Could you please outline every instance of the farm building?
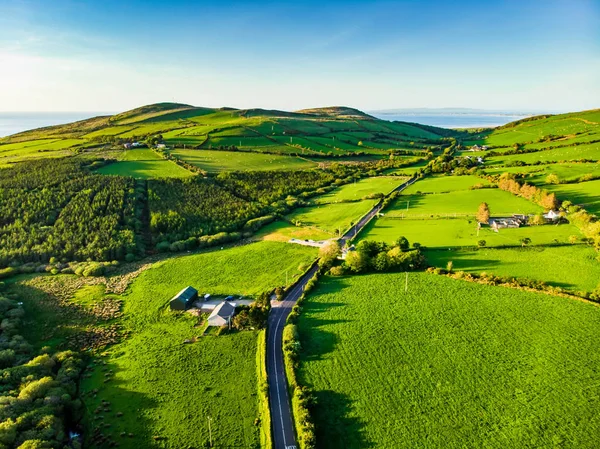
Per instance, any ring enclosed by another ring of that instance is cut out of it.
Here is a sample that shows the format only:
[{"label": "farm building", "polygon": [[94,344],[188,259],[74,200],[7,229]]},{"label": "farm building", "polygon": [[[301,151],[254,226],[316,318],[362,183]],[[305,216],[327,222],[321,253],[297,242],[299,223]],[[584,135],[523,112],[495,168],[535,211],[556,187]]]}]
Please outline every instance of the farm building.
[{"label": "farm building", "polygon": [[198,298],[198,294],[197,290],[190,286],[188,286],[182,290],[175,296],[170,300],[170,310],[185,310],[189,309],[192,305]]},{"label": "farm building", "polygon": [[235,311],[235,307],[229,302],[223,301],[214,308],[212,312],[209,316],[207,321],[209,326],[215,326],[220,327],[229,324],[231,319],[233,316]]},{"label": "farm building", "polygon": [[526,223],[527,219],[526,215],[514,215],[511,217],[497,217],[489,219],[489,225],[492,229],[496,231],[503,228],[518,228]]},{"label": "farm building", "polygon": [[545,219],[549,221],[554,221],[552,222],[559,220],[561,217],[558,211],[550,210],[550,211],[543,215]]}]

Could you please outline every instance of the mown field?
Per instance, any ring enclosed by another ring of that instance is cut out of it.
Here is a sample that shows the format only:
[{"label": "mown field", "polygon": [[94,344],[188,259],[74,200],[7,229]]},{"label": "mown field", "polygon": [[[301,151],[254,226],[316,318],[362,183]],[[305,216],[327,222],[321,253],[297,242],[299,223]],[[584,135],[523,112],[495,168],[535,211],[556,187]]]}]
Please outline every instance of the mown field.
[{"label": "mown field", "polygon": [[[168,300],[186,285],[193,285],[202,293],[255,295],[285,283],[287,270],[291,280],[300,273],[299,266],[310,263],[316,255],[316,249],[273,242],[261,242],[245,246],[171,258],[154,264],[139,275],[123,295],[107,295],[123,302],[123,316],[106,323],[120,326],[129,336],[105,351],[101,357],[93,359],[94,370],[82,380],[81,390],[88,413],[85,418],[86,440],[90,439],[92,431],[100,425],[104,434],[112,436],[122,448],[152,447],[163,448],[202,447],[208,444],[207,416],[211,416],[214,447],[257,447],[259,443],[259,428],[254,424],[258,414],[256,366],[256,331],[246,331],[218,337],[201,337],[194,344],[184,344],[184,340],[198,336],[197,319],[188,314],[172,313],[168,308]],[[86,310],[106,298],[103,285],[82,287],[72,298],[59,301],[44,294],[39,283],[36,287],[26,283],[28,278],[21,278],[10,288],[20,293],[28,313],[46,326],[27,326],[25,336],[40,346],[50,343],[59,344],[61,340],[97,323],[81,320],[91,312],[73,314],[69,310],[87,304]],[[74,276],[45,277],[49,280],[62,278],[67,285],[59,289],[63,293],[77,287],[82,278]],[[103,400],[110,402],[110,412],[93,413]]]},{"label": "mown field", "polygon": [[596,252],[592,247],[580,244],[575,245],[552,247],[554,246],[539,247],[541,246],[494,249],[490,248],[451,251],[443,250],[431,250],[426,252],[427,261],[431,265],[446,269],[449,261],[453,262],[453,270],[480,274],[484,273],[546,282],[550,285],[578,292],[594,291],[600,281],[600,261]]},{"label": "mown field", "polygon": [[589,212],[596,214],[600,214],[600,180],[599,180],[571,184],[557,185],[550,185],[546,186],[547,189],[555,193],[560,199],[567,199],[575,204],[582,206]]},{"label": "mown field", "polygon": [[377,218],[370,223],[359,236],[360,240],[367,239],[392,243],[401,236],[405,236],[410,242],[417,242],[424,246],[435,248],[470,247],[476,246],[480,240],[484,240],[487,246],[522,246],[521,240],[528,237],[531,241],[530,245],[544,245],[556,243],[568,243],[571,236],[583,237],[580,232],[575,226],[569,224],[533,226],[501,229],[497,232],[493,232],[489,227],[482,227],[477,233],[477,222],[473,219],[458,218],[434,219],[398,219],[384,216]]},{"label": "mown field", "polygon": [[548,184],[547,180],[548,176],[552,174],[558,177],[559,182],[572,182],[584,177],[593,177],[600,176],[600,163],[568,163],[564,164],[553,164],[533,166],[511,167],[486,168],[485,173],[493,175],[499,175],[503,173],[508,173],[521,174],[525,175],[526,182],[537,185],[543,185]]},{"label": "mown field", "polygon": [[291,239],[312,240],[324,240],[332,238],[331,233],[326,232],[313,228],[299,226],[295,226],[284,221],[277,221],[263,227],[255,234],[254,238],[260,240],[286,242]]},{"label": "mown field", "polygon": [[334,203],[300,208],[287,215],[286,219],[293,223],[298,223],[304,226],[313,227],[332,234],[338,233],[342,234],[355,223],[373,207],[377,202],[377,200],[365,200],[362,201],[346,203]]},{"label": "mown field", "polygon": [[135,178],[147,179],[165,177],[182,178],[194,175],[184,168],[170,161],[164,159],[153,151],[147,148],[145,149],[134,149],[122,152],[119,156],[117,161],[112,163],[97,170],[99,174],[110,175],[131,176]]},{"label": "mown field", "polygon": [[314,390],[317,402],[313,412],[319,448],[365,448],[564,447],[595,448],[600,430],[600,387],[596,379],[596,368],[600,362],[600,353],[594,336],[600,328],[600,309],[593,305],[563,298],[471,283],[423,273],[410,273],[407,293],[404,273],[335,278],[325,277],[304,303],[298,326],[301,343],[300,379]]},{"label": "mown field", "polygon": [[468,190],[475,186],[487,186],[491,184],[485,179],[470,175],[466,175],[464,176],[434,176],[425,178],[420,180],[416,183],[406,188],[403,192],[404,194],[427,193],[445,193],[463,190]]},{"label": "mown field", "polygon": [[244,152],[234,152],[214,150],[172,150],[173,155],[210,173],[215,173],[223,171],[259,171],[314,168],[317,164],[298,157]]},{"label": "mown field", "polygon": [[357,201],[373,195],[386,195],[405,182],[409,178],[405,177],[393,176],[391,177],[372,177],[364,179],[348,184],[342,186],[328,193],[315,198],[315,203],[320,204],[324,204],[348,201]]}]

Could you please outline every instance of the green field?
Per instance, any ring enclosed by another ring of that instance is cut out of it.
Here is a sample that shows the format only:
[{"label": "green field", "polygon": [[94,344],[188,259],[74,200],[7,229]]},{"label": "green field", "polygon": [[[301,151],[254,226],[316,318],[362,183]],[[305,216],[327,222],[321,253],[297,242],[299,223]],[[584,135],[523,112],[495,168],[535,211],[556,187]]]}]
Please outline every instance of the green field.
[{"label": "green field", "polygon": [[529,183],[539,185],[546,184],[546,179],[550,174],[554,174],[559,177],[560,182],[572,182],[584,176],[600,176],[600,163],[567,163],[563,164],[554,164],[514,167],[485,168],[485,172],[491,175],[499,175],[503,173],[509,173],[522,174],[526,175],[524,179]]},{"label": "green field", "polygon": [[304,226],[314,227],[320,230],[333,234],[338,232],[343,233],[355,223],[373,207],[377,202],[377,200],[364,200],[364,201],[345,203],[336,203],[300,208],[285,217],[293,223],[298,222]]},{"label": "green field", "polygon": [[600,263],[597,259],[597,254],[592,247],[582,245],[547,247],[506,248],[501,249],[485,248],[477,250],[462,250],[450,252],[446,250],[427,251],[426,256],[430,265],[446,269],[448,261],[452,261],[454,271],[464,271],[474,273],[485,273],[503,276],[529,279],[546,282],[550,285],[574,291],[592,291],[597,287],[600,277]]},{"label": "green field", "polygon": [[177,157],[198,167],[209,172],[234,171],[255,171],[301,169],[316,167],[316,163],[297,157],[244,152],[235,152],[215,150],[173,150],[172,154]]},{"label": "green field", "polygon": [[[237,332],[230,335],[201,337],[194,344],[183,344],[184,340],[200,336],[201,330],[195,326],[199,320],[189,314],[171,312],[168,308],[168,300],[186,285],[193,285],[202,293],[255,295],[285,283],[287,271],[290,282],[300,274],[299,265],[308,264],[316,257],[317,249],[273,242],[262,242],[240,247],[172,258],[152,265],[135,279],[124,295],[108,295],[123,300],[123,316],[112,321],[128,333],[128,337],[107,349],[101,358],[94,358],[92,362],[96,367],[89,377],[82,379],[81,389],[88,414],[85,419],[86,438],[90,438],[94,428],[103,423],[102,433],[112,435],[123,448],[160,447],[205,447],[208,443],[207,416],[213,419],[212,432],[215,447],[258,447],[259,429],[254,422],[258,415],[256,364],[256,331]],[[12,287],[23,299],[28,315],[37,318],[28,325],[23,335],[40,346],[46,344],[48,331],[54,333],[52,342],[56,343],[86,323],[85,314],[74,315],[70,309],[87,302],[92,304],[103,299],[104,286],[96,285],[83,287],[58,310],[41,292],[24,283],[28,277]],[[93,413],[103,399],[110,402],[111,412]],[[82,279],[75,276],[46,277],[76,284]],[[121,432],[132,433],[133,437],[119,437]],[[96,397],[90,393],[94,389],[98,390]]]},{"label": "green field", "polygon": [[475,176],[468,175],[466,176],[440,176],[428,177],[420,180],[407,188],[402,192],[406,194],[421,193],[443,193],[464,190],[468,190],[474,186],[486,186],[490,184],[490,182],[486,180]]},{"label": "green field", "polygon": [[[453,216],[453,214],[462,215],[475,216],[478,206],[483,202],[488,203],[492,216],[508,216],[515,214],[537,213],[542,211],[541,207],[524,199],[498,189],[478,189],[476,190],[464,190],[441,194],[407,195],[401,195],[389,209],[385,212],[385,216],[398,218],[403,217],[433,218],[437,216]],[[419,181],[411,186],[412,190],[418,190]]]},{"label": "green field", "polygon": [[326,240],[332,238],[332,234],[313,228],[295,226],[284,221],[277,221],[263,227],[254,236],[255,239],[260,240],[286,242],[291,239],[312,240]]},{"label": "green field", "polygon": [[146,179],[164,177],[175,177],[179,178],[183,177],[194,176],[191,172],[171,161],[165,160],[153,151],[149,149],[133,149],[122,152],[119,156],[118,161],[97,169],[97,172],[106,175],[110,175],[131,176],[137,178]]},{"label": "green field", "polygon": [[486,158],[486,167],[490,165],[503,165],[517,161],[521,161],[528,164],[534,164],[537,162],[553,162],[568,161],[585,159],[595,161],[600,161],[600,142],[593,144],[572,146],[528,153],[508,155],[502,155]]},{"label": "green field", "polygon": [[555,193],[560,200],[568,200],[583,207],[589,212],[596,214],[600,214],[600,180],[594,180],[596,181],[591,181],[574,184],[554,185],[550,185],[546,186],[547,189]]},{"label": "green field", "polygon": [[402,273],[333,278],[325,277],[304,303],[298,326],[301,344],[300,380],[315,391],[316,403],[313,411],[318,446],[330,448],[407,448],[560,447],[595,448],[600,430],[600,386],[595,368],[600,365],[600,353],[594,336],[600,328],[600,309],[592,305],[563,298],[471,283],[423,273],[409,273],[407,293],[405,289],[405,277]]},{"label": "green field", "polygon": [[575,226],[568,224],[559,225],[527,226],[519,228],[511,228],[501,229],[496,233],[487,227],[481,228],[477,236],[477,225],[474,219],[427,219],[423,220],[411,219],[397,219],[384,216],[377,218],[370,223],[360,235],[360,239],[376,240],[391,243],[401,236],[405,236],[410,242],[417,242],[424,246],[445,248],[456,247],[471,247],[476,246],[479,240],[485,240],[488,246],[521,246],[522,238],[531,238],[531,245],[543,245],[555,243],[568,243],[571,235],[581,237],[581,233]]},{"label": "green field", "polygon": [[409,178],[399,177],[372,177],[364,179],[348,184],[342,186],[328,193],[315,198],[315,203],[320,204],[335,203],[345,201],[353,201],[360,200],[370,195],[381,194],[386,195],[406,181]]}]

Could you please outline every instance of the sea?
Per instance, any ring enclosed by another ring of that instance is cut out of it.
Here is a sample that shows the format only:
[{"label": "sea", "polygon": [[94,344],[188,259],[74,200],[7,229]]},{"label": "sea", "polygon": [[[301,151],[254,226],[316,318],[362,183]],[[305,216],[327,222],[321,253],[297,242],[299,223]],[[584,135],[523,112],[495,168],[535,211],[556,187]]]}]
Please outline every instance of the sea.
[{"label": "sea", "polygon": [[0,137],[5,137],[17,133],[28,130],[49,126],[68,123],[101,115],[110,115],[110,113],[102,112],[0,112]]},{"label": "sea", "polygon": [[394,113],[370,112],[370,114],[383,120],[408,122],[453,129],[460,128],[484,128],[501,126],[513,121],[519,120],[534,115],[532,114],[501,114],[479,113],[438,113],[434,114],[420,113]]}]

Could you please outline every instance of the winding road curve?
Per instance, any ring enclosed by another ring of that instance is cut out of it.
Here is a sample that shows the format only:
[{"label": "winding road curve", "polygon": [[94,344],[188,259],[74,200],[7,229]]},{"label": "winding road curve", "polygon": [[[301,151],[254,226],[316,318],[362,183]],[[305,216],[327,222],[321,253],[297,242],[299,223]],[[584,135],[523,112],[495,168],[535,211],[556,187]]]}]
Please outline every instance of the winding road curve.
[{"label": "winding road curve", "polygon": [[[302,294],[305,286],[318,270],[318,265],[316,261],[309,271],[304,274],[288,292],[281,302],[273,302],[268,322],[267,345],[267,371],[269,390],[269,404],[271,412],[271,421],[274,449],[296,449],[297,445],[292,416],[291,404],[289,396],[283,356],[283,330],[287,318],[295,304]],[[374,216],[380,212],[381,206],[379,203],[364,216],[338,240],[342,248],[348,241],[362,230]],[[417,178],[412,178],[387,194],[402,190],[415,182]]]}]

